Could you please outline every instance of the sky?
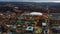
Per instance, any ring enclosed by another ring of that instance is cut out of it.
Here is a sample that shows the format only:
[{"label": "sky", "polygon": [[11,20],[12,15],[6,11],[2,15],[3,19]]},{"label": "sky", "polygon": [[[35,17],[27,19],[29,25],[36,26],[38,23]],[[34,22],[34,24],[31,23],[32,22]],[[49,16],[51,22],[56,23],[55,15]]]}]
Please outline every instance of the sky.
[{"label": "sky", "polygon": [[6,2],[60,2],[60,0],[0,0],[1,3],[1,1]]}]

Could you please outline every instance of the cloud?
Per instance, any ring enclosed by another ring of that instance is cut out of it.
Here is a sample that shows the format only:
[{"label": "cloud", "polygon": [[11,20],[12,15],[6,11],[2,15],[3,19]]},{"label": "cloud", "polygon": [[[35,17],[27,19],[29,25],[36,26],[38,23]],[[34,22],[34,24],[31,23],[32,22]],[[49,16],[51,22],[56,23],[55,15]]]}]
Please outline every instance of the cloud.
[{"label": "cloud", "polygon": [[46,2],[53,1],[60,1],[60,0],[0,0],[0,1],[11,2],[40,2],[45,1],[43,2],[48,1]]}]

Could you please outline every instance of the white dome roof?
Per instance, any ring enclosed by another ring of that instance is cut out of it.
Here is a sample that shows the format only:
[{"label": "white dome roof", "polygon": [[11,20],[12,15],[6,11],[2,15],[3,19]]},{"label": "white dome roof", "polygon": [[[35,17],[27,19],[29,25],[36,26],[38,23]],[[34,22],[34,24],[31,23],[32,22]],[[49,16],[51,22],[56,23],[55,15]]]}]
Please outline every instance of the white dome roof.
[{"label": "white dome roof", "polygon": [[38,12],[32,12],[29,14],[34,15],[42,15],[42,13]]}]

